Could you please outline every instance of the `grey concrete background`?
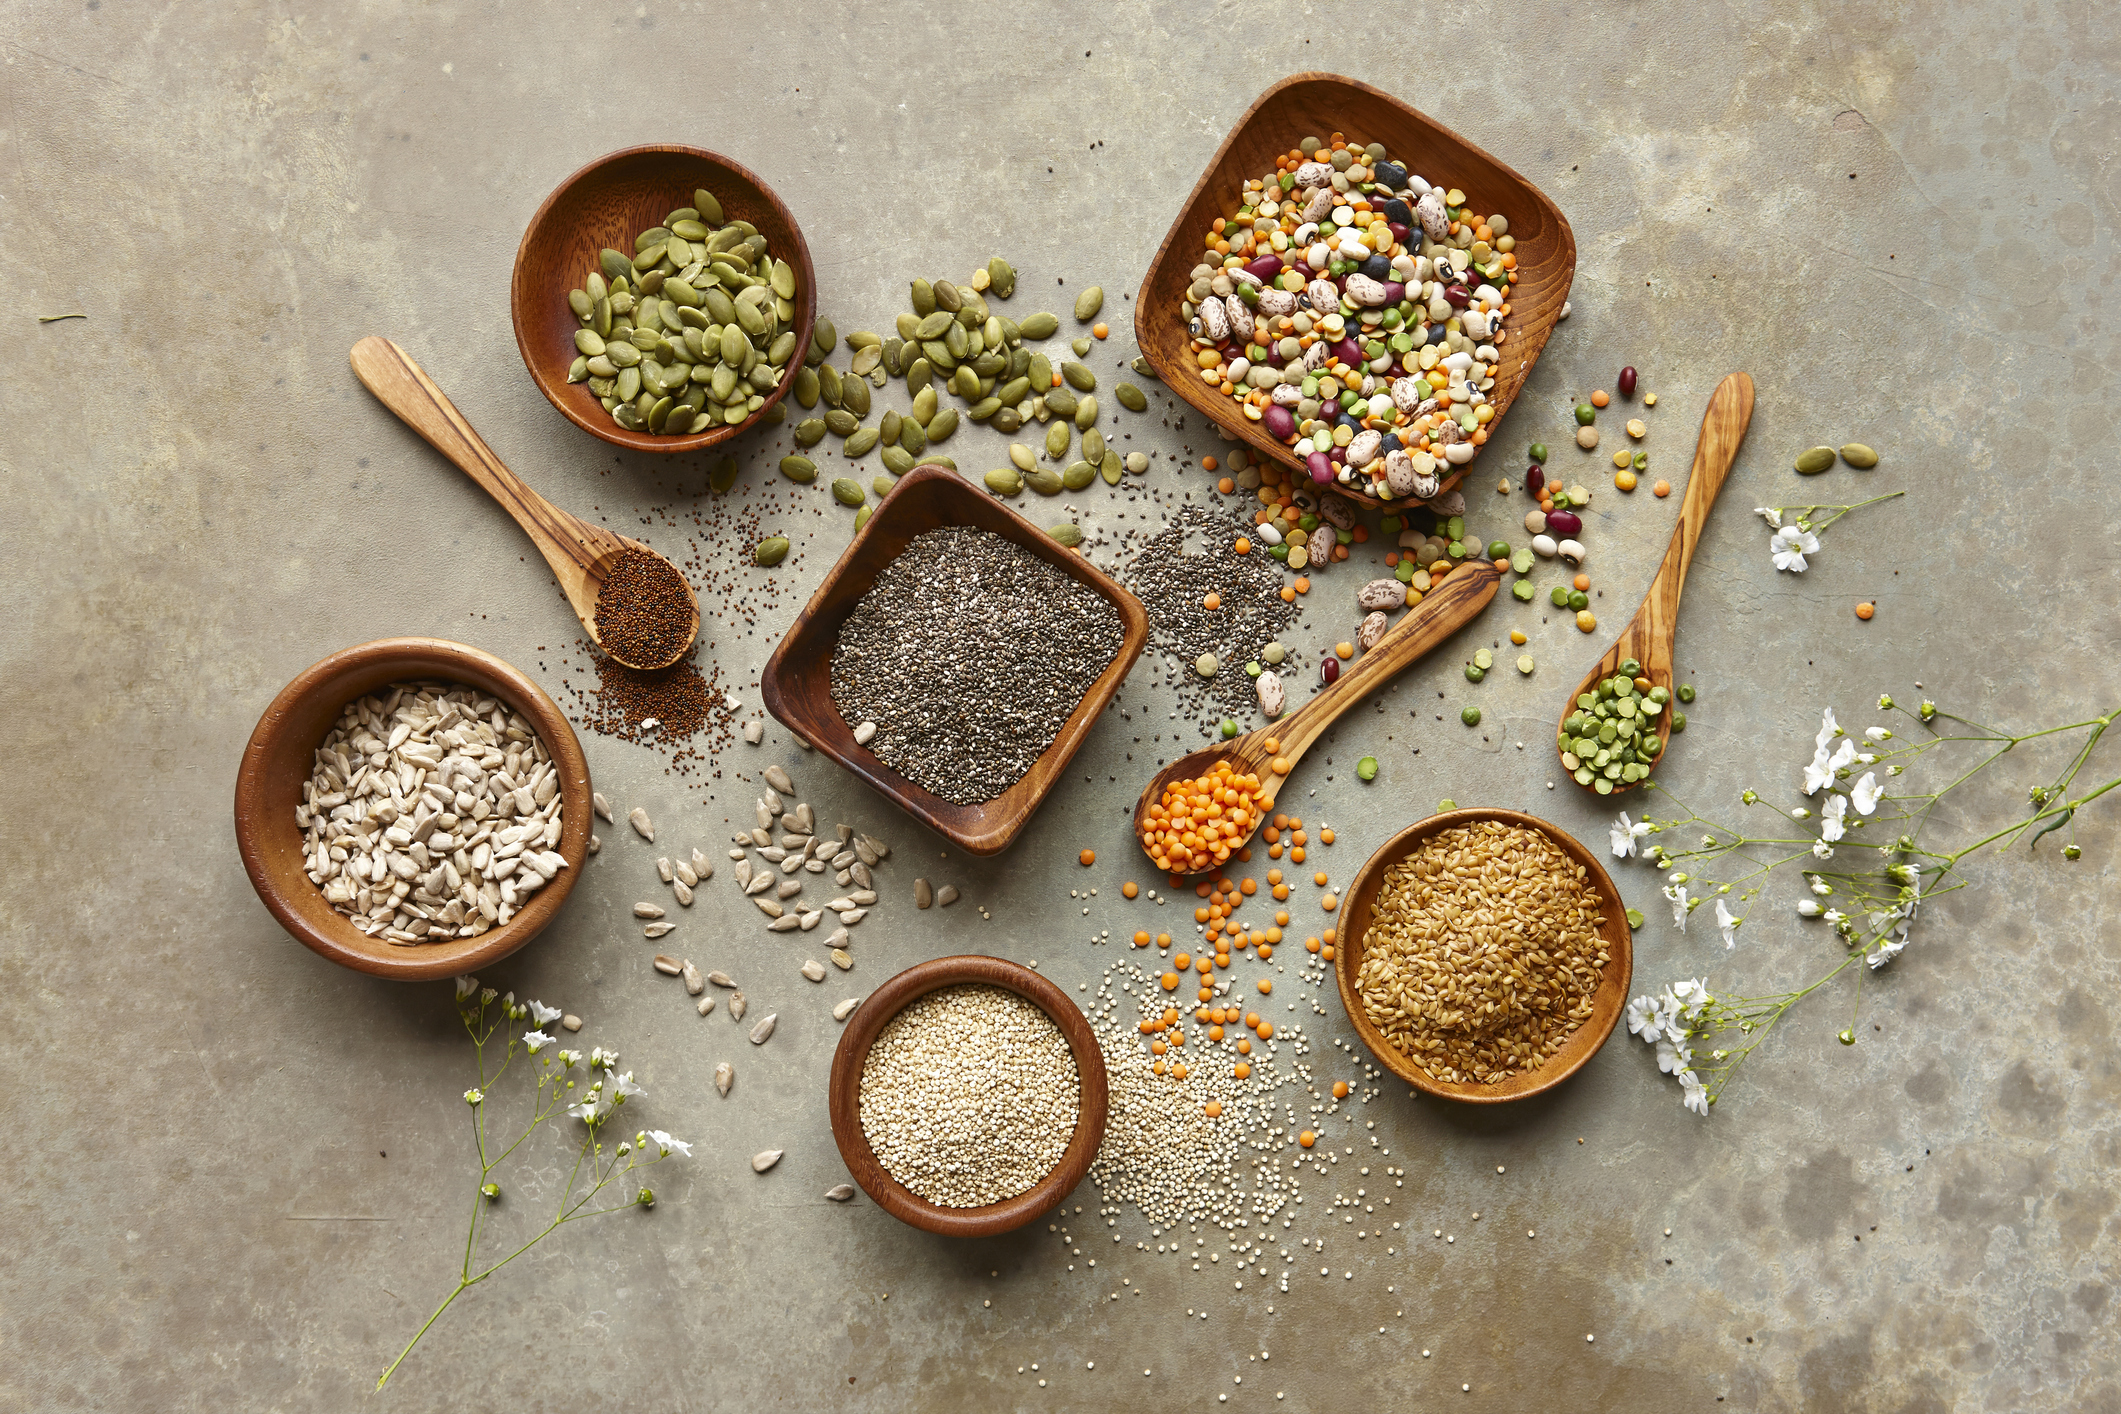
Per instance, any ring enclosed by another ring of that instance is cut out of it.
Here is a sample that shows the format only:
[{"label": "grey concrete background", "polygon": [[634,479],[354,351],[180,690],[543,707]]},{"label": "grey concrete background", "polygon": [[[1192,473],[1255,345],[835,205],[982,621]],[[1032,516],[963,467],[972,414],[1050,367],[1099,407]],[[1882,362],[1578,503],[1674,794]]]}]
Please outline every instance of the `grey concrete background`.
[{"label": "grey concrete background", "polygon": [[[509,463],[561,503],[620,518],[693,502],[703,467],[615,455],[565,423],[533,390],[512,343],[505,288],[522,224],[560,176],[614,146],[669,139],[721,149],[768,177],[799,214],[839,328],[886,327],[912,275],[962,275],[999,250],[1021,269],[1026,310],[1102,282],[1124,358],[1135,289],[1181,195],[1255,93],[1292,69],[1338,69],[1396,91],[1512,162],[1561,203],[1581,242],[1574,305],[1497,444],[1544,438],[1595,487],[1591,569],[1616,629],[1646,584],[1679,503],[1613,493],[1608,465],[1567,448],[1566,407],[1631,362],[1655,392],[1654,469],[1679,479],[1708,390],[1734,367],[1760,384],[1751,438],[1694,567],[1680,651],[1703,696],[1664,783],[1717,814],[1747,785],[1790,792],[1820,710],[1913,691],[2007,724],[2087,716],[2121,701],[2104,465],[2114,426],[2116,13],[2098,6],[1771,5],[1121,6],[180,4],[25,2],[0,23],[0,253],[12,334],[0,347],[6,616],[0,630],[0,958],[14,1064],[4,1107],[15,1155],[0,1228],[1,1406],[13,1409],[498,1409],[602,1398],[657,1408],[1371,1407],[1896,1410],[2121,1409],[2115,1354],[2115,810],[2088,811],[2075,867],[2048,850],[1986,861],[1864,992],[1858,1047],[1834,1045],[1854,998],[1846,987],[1795,1013],[1707,1122],[1684,1113],[1645,1048],[1619,1037],[1559,1094],[1500,1113],[1459,1113],[1386,1090],[1358,1112],[1411,1169],[1399,1206],[1457,1242],[1335,1243],[1335,1276],[1272,1298],[1137,1252],[1138,1218],[1090,1275],[1040,1231],[954,1246],[816,1196],[841,1176],[823,1114],[830,1000],[790,973],[780,1036],[756,1053],[653,975],[624,910],[651,890],[647,849],[612,832],[560,922],[491,979],[580,1011],[648,1086],[646,1119],[700,1143],[655,1210],[564,1231],[456,1307],[379,1398],[372,1381],[445,1289],[462,1239],[467,1058],[443,985],[389,986],[331,967],[281,935],[249,890],[232,844],[229,798],[240,747],[272,692],[328,650],[394,632],[459,636],[562,683],[574,626],[527,545],[482,496],[367,397],[345,365],[357,337],[384,332],[418,357]],[[1601,842],[1609,811],[1551,777],[1540,742],[1598,642],[1502,601],[1472,634],[1528,626],[1540,671],[1468,689],[1447,649],[1385,700],[1483,704],[1484,730],[1358,712],[1295,793],[1341,840],[1318,854],[1339,877],[1440,797],[1522,806]],[[906,866],[858,948],[863,988],[918,958],[969,948],[1031,958],[1072,989],[1112,958],[1083,934],[1136,927],[1124,810],[1145,771],[1109,718],[1021,844],[997,862],[929,861],[991,912],[913,913]],[[782,494],[758,440],[737,503],[794,530],[805,553],[773,591],[739,570],[734,532],[703,534],[732,600],[708,605],[716,659],[754,712],[758,666],[847,533],[820,493]],[[1761,992],[1809,979],[1829,956],[1779,892],[1732,953],[1655,915],[1637,937],[1639,987],[1690,974]],[[1856,437],[1887,460],[1800,488],[1911,493],[1838,526],[1806,576],[1773,574],[1753,505],[1799,498],[1794,451]],[[708,844],[747,781],[680,782],[648,751],[585,735],[599,786]],[[886,834],[909,860],[935,843],[777,732],[720,760],[731,775],[783,760],[822,814]],[[693,956],[758,977],[793,963],[714,888],[686,922]],[[1345,635],[1345,571],[1311,598],[1305,652]],[[1136,446],[1197,456],[1213,442],[1136,418]],[[1951,816],[2019,809],[2033,762]],[[1000,438],[971,427],[947,448],[971,471],[1000,462]],[[1474,476],[1475,525],[1521,536],[1515,517]],[[1100,489],[1075,501],[1093,525],[1125,505]],[[726,1103],[706,1083],[722,1057],[743,1071]],[[1348,1034],[1330,999],[1312,1059]],[[1159,460],[1159,494],[1208,493]],[[771,1144],[789,1156],[764,1179],[743,1158]],[[1387,768],[1366,790],[1346,770],[1369,751]],[[1655,903],[1646,871],[1620,872],[1631,901]],[[1146,663],[1127,692],[1161,716]],[[1090,920],[1065,894],[1100,886]]]}]

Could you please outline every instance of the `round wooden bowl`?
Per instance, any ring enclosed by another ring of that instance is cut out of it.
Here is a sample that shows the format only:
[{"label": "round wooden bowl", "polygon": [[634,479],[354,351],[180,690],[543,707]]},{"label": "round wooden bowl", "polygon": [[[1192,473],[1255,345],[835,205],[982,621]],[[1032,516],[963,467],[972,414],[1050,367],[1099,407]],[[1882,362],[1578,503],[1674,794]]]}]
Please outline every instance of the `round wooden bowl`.
[{"label": "round wooden bowl", "polygon": [[[829,1110],[833,1136],[849,1172],[882,1210],[923,1231],[958,1237],[984,1237],[1010,1231],[1041,1217],[1066,1198],[1087,1172],[1101,1145],[1108,1114],[1107,1078],[1101,1048],[1086,1017],[1058,986],[1031,970],[1001,959],[976,954],[933,959],[898,973],[871,993],[853,1013],[835,1052],[829,1080]],[[883,1027],[908,1004],[933,991],[962,984],[983,984],[1007,989],[1039,1006],[1063,1033],[1074,1056],[1080,1080],[1079,1120],[1058,1166],[1031,1189],[1008,1200],[976,1208],[942,1207],[917,1196],[888,1174],[871,1149],[859,1116],[861,1078],[870,1049]]]},{"label": "round wooden bowl", "polygon": [[[678,145],[644,145],[620,150],[590,162],[563,181],[541,204],[521,239],[511,280],[511,314],[519,351],[537,386],[562,414],[597,438],[632,450],[662,453],[688,452],[715,446],[753,427],[783,398],[807,356],[816,309],[816,279],[807,243],[790,210],[756,175],[730,159],[703,149]],[[566,374],[577,353],[573,340],[579,324],[567,302],[568,291],[580,288],[606,246],[631,254],[635,235],[659,224],[670,211],[689,204],[696,188],[713,191],[727,219],[747,221],[769,240],[768,255],[794,263],[798,284],[793,325],[799,339],[784,377],[757,412],[743,422],[681,437],[629,431],[615,423],[585,383],[568,384]]]},{"label": "round wooden bowl", "polygon": [[[380,977],[413,981],[454,976],[504,958],[531,941],[559,910],[581,873],[591,829],[592,787],[581,745],[563,713],[531,679],[500,659],[469,646],[431,638],[407,637],[380,640],[342,650],[307,668],[279,693],[260,719],[243,754],[235,790],[235,833],[246,871],[262,902],[291,935],[330,961]],[[476,937],[406,947],[365,935],[332,908],[306,874],[302,832],[293,818],[318,747],[347,702],[394,682],[426,679],[463,683],[505,701],[534,725],[556,765],[561,783],[563,829],[557,848],[568,864],[506,923]]]},{"label": "round wooden bowl", "polygon": [[[1522,812],[1499,808],[1474,808],[1436,814],[1398,833],[1368,859],[1344,896],[1335,962],[1338,986],[1346,1013],[1366,1046],[1388,1069],[1417,1089],[1443,1098],[1481,1104],[1511,1101],[1542,1093],[1566,1080],[1603,1046],[1623,1011],[1632,981],[1632,944],[1624,904],[1595,854],[1554,825]],[[1604,925],[1600,932],[1608,945],[1609,959],[1593,1001],[1593,1013],[1554,1057],[1537,1069],[1497,1084],[1456,1083],[1436,1080],[1401,1053],[1367,1018],[1356,983],[1374,903],[1386,870],[1443,830],[1486,820],[1541,832],[1585,870],[1587,881],[1603,902]]]}]

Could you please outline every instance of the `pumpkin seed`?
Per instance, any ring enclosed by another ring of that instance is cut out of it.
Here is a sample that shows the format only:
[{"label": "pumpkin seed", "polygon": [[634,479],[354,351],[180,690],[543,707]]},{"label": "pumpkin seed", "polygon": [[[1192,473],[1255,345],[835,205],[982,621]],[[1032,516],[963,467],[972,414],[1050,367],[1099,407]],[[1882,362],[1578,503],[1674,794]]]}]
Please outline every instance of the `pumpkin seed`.
[{"label": "pumpkin seed", "polygon": [[1105,438],[1101,432],[1093,428],[1084,432],[1082,440],[1082,457],[1093,464],[1102,462],[1106,448]]},{"label": "pumpkin seed", "polygon": [[927,436],[922,424],[912,418],[904,418],[901,424],[899,444],[906,452],[918,459],[927,450]]},{"label": "pumpkin seed", "polygon": [[693,206],[702,221],[720,225],[725,221],[722,208],[713,194],[705,189],[696,189],[693,195]]},{"label": "pumpkin seed", "polygon": [[970,420],[976,422],[984,422],[988,420],[1003,407],[1001,399],[993,395],[979,400],[966,410],[965,416]]},{"label": "pumpkin seed", "polygon": [[858,531],[867,523],[873,511],[874,507],[865,504],[856,511],[854,519],[854,528]]},{"label": "pumpkin seed", "polygon": [[975,398],[980,396],[980,377],[971,366],[965,365],[956,370],[946,382],[947,389],[961,398]]},{"label": "pumpkin seed", "polygon": [[883,350],[880,344],[873,344],[859,350],[851,360],[850,371],[853,375],[865,377],[883,362]]},{"label": "pumpkin seed", "polygon": [[1130,363],[1131,369],[1139,375],[1154,380],[1161,381],[1160,376],[1149,362],[1145,356],[1137,355]]},{"label": "pumpkin seed", "polygon": [[1872,469],[1878,464],[1879,454],[1872,448],[1865,444],[1852,442],[1844,445],[1839,449],[1840,458],[1850,466],[1857,469]]},{"label": "pumpkin seed", "polygon": [[877,445],[879,438],[879,429],[872,427],[861,427],[847,437],[843,446],[843,454],[849,458],[858,458],[865,455]]},{"label": "pumpkin seed", "polygon": [[1123,476],[1123,465],[1120,456],[1116,450],[1108,449],[1103,456],[1099,471],[1104,479],[1109,485],[1118,485]]},{"label": "pumpkin seed", "polygon": [[1102,307],[1103,293],[1101,286],[1093,285],[1084,290],[1076,299],[1074,307],[1074,315],[1078,322],[1087,322],[1094,318]]},{"label": "pumpkin seed", "polygon": [[854,414],[843,409],[832,409],[826,413],[824,420],[828,429],[835,434],[844,438],[852,434],[861,425]]},{"label": "pumpkin seed", "polygon": [[792,300],[797,292],[793,269],[786,261],[776,263],[770,278],[770,285],[776,295],[785,300]]},{"label": "pumpkin seed", "polygon": [[1079,400],[1073,391],[1064,387],[1052,389],[1046,393],[1043,400],[1047,410],[1055,416],[1062,418],[1073,418],[1079,407]]},{"label": "pumpkin seed", "polygon": [[1019,470],[1028,472],[1036,469],[1037,464],[1036,455],[1031,448],[1020,443],[1012,443],[1009,447],[1009,455],[1012,462]]},{"label": "pumpkin seed", "polygon": [[957,366],[958,360],[946,343],[940,340],[923,340],[920,345],[923,354],[932,365],[945,371],[953,371]]},{"label": "pumpkin seed", "polygon": [[1135,385],[1125,382],[1117,384],[1114,391],[1117,401],[1130,411],[1137,413],[1146,412],[1147,402],[1145,394]]},{"label": "pumpkin seed", "polygon": [[915,357],[908,367],[905,376],[908,392],[916,396],[931,386],[933,373],[933,367],[925,357]]},{"label": "pumpkin seed", "polygon": [[1813,475],[1825,472],[1833,465],[1837,454],[1834,448],[1826,446],[1816,446],[1806,450],[1797,457],[1794,464],[1795,468],[1800,474]]},{"label": "pumpkin seed", "polygon": [[934,282],[933,291],[936,307],[953,315],[961,311],[965,306],[965,297],[958,287],[948,280]]},{"label": "pumpkin seed", "polygon": [[871,489],[880,500],[889,495],[894,488],[895,483],[888,476],[878,476],[872,479]]},{"label": "pumpkin seed", "polygon": [[1072,438],[1070,423],[1058,419],[1049,425],[1045,439],[1046,452],[1049,459],[1058,461],[1067,454]]},{"label": "pumpkin seed", "polygon": [[895,317],[895,327],[899,338],[903,341],[913,341],[920,317],[911,313],[901,313]]},{"label": "pumpkin seed", "polygon": [[917,278],[911,282],[910,293],[911,304],[915,315],[923,319],[935,312],[937,305],[933,287],[927,280]]},{"label": "pumpkin seed", "polygon": [[955,321],[949,313],[937,309],[922,319],[916,328],[915,337],[924,340],[941,338],[945,332]]},{"label": "pumpkin seed", "polygon": [[1012,434],[1022,426],[1023,418],[1017,407],[1004,405],[990,418],[990,425],[997,431],[1005,435]]},{"label": "pumpkin seed", "polygon": [[1079,359],[1088,355],[1092,346],[1092,340],[1087,337],[1079,337],[1071,340],[1070,346]]},{"label": "pumpkin seed", "polygon": [[841,390],[842,405],[857,417],[867,417],[872,405],[870,385],[861,378],[851,378],[842,379]]},{"label": "pumpkin seed", "polygon": [[780,470],[788,479],[801,483],[808,483],[814,481],[816,474],[816,464],[810,459],[800,455],[792,454],[782,458],[779,463]]},{"label": "pumpkin seed", "polygon": [[959,426],[959,415],[956,409],[945,409],[925,426],[926,437],[929,443],[938,443],[948,439]]},{"label": "pumpkin seed", "polygon": [[838,342],[836,327],[830,319],[820,317],[814,321],[812,328],[812,345],[826,355],[832,353]]},{"label": "pumpkin seed", "polygon": [[1074,415],[1075,426],[1088,430],[1096,423],[1098,412],[1097,402],[1094,396],[1086,395],[1081,398]]},{"label": "pumpkin seed", "polygon": [[1080,546],[1083,540],[1083,534],[1079,526],[1072,523],[1064,523],[1051,527],[1049,533],[1055,541],[1068,548],[1074,548]]},{"label": "pumpkin seed", "polygon": [[580,383],[586,380],[589,376],[588,366],[589,360],[586,355],[578,355],[571,363],[568,372],[566,381],[571,384]]},{"label": "pumpkin seed", "polygon": [[1050,496],[1059,494],[1064,488],[1064,482],[1061,474],[1051,469],[1042,469],[1028,474],[1024,478],[1025,483],[1040,494]]},{"label": "pumpkin seed", "polygon": [[715,462],[709,473],[709,485],[716,494],[723,494],[730,490],[739,475],[739,466],[733,456],[723,456]]},{"label": "pumpkin seed", "polygon": [[1022,401],[1029,393],[1030,388],[1029,379],[1022,377],[1016,377],[1000,385],[993,394],[1002,405],[1013,405]]},{"label": "pumpkin seed", "polygon": [[1058,331],[1059,323],[1057,317],[1049,312],[1040,311],[1021,321],[1019,327],[1022,337],[1027,340],[1040,341],[1051,337]]},{"label": "pumpkin seed", "polygon": [[1086,460],[1079,460],[1070,464],[1062,474],[1061,480],[1065,489],[1072,491],[1080,491],[1089,486],[1096,478],[1097,472],[1096,467]]},{"label": "pumpkin seed", "polygon": [[852,507],[862,505],[866,499],[866,493],[859,483],[850,478],[841,477],[834,480],[830,488],[834,498],[842,504]]},{"label": "pumpkin seed", "polygon": [[618,371],[614,381],[614,394],[622,402],[632,402],[641,393],[641,374],[638,366],[631,366]]},{"label": "pumpkin seed", "polygon": [[792,392],[799,405],[806,409],[814,408],[818,403],[821,389],[820,380],[815,369],[810,367],[805,367],[797,372],[793,385]]},{"label": "pumpkin seed", "polygon": [[623,280],[629,281],[632,273],[632,264],[630,258],[615,250],[607,247],[602,249],[599,254],[601,272],[607,280],[615,282]]},{"label": "pumpkin seed", "polygon": [[[839,372],[829,364],[820,364],[818,371],[821,396],[828,407],[839,408],[843,406],[843,381]],[[725,347],[728,338],[725,333]]]},{"label": "pumpkin seed", "polygon": [[1097,382],[1094,374],[1087,365],[1072,361],[1062,365],[1063,377],[1067,384],[1079,391],[1087,393],[1095,389]]},{"label": "pumpkin seed", "polygon": [[915,458],[896,442],[894,437],[882,447],[881,457],[886,469],[894,475],[903,475],[913,469],[916,464]]},{"label": "pumpkin seed", "polygon": [[776,537],[765,538],[756,547],[754,553],[755,564],[761,567],[774,567],[784,560],[790,548],[790,541],[785,537]]},{"label": "pumpkin seed", "polygon": [[1023,478],[1012,468],[994,470],[986,473],[983,479],[989,489],[997,494],[1004,496],[1014,496],[1020,493],[1023,487]]}]

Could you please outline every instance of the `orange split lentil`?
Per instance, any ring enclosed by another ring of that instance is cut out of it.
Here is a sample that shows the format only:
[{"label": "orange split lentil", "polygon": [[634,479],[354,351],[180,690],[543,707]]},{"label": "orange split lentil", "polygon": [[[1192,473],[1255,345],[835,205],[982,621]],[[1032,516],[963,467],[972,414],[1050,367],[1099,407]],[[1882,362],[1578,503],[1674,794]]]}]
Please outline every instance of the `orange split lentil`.
[{"label": "orange split lentil", "polygon": [[1176,872],[1197,873],[1226,862],[1257,825],[1260,815],[1258,799],[1263,792],[1256,774],[1239,774],[1228,760],[1222,760],[1201,778],[1171,782],[1148,810],[1140,841],[1157,866]]},{"label": "orange split lentil", "polygon": [[1079,858],[1080,863],[1085,867],[1093,865],[1095,861],[1095,854],[1093,850],[1086,848],[1080,851]]}]

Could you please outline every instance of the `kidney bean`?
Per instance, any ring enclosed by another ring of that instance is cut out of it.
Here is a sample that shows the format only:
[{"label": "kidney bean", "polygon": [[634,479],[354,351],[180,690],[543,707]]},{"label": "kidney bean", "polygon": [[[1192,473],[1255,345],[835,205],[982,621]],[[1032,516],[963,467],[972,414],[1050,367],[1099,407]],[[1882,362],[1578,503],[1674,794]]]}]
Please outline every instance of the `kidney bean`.
[{"label": "kidney bean", "polygon": [[1388,280],[1384,282],[1386,294],[1385,303],[1387,307],[1399,303],[1405,296],[1405,287],[1403,283]]},{"label": "kidney bean", "polygon": [[1294,416],[1290,409],[1279,404],[1272,404],[1263,413],[1262,422],[1267,431],[1278,440],[1285,441],[1294,434],[1296,427]]},{"label": "kidney bean", "polygon": [[1327,483],[1334,479],[1334,470],[1330,459],[1325,452],[1313,451],[1306,458],[1306,465],[1314,482]]},{"label": "kidney bean", "polygon": [[1549,533],[1562,537],[1573,537],[1582,531],[1582,522],[1580,516],[1571,511],[1557,509],[1547,513],[1547,522],[1546,527]]},{"label": "kidney bean", "polygon": [[1271,283],[1283,271],[1284,263],[1279,254],[1268,254],[1257,258],[1244,267],[1248,272],[1263,281]]},{"label": "kidney bean", "polygon": [[1631,398],[1635,393],[1638,379],[1636,370],[1631,365],[1622,369],[1618,377],[1618,388],[1622,397]]},{"label": "kidney bean", "polygon": [[1330,684],[1336,681],[1340,671],[1340,665],[1337,658],[1330,656],[1322,660],[1319,671],[1322,682]]},{"label": "kidney bean", "polygon": [[1537,463],[1529,466],[1525,478],[1525,485],[1527,492],[1537,498],[1545,483],[1544,471]]},{"label": "kidney bean", "polygon": [[1453,307],[1462,309],[1469,306],[1472,298],[1471,293],[1465,286],[1455,284],[1446,287],[1443,292],[1446,299]]},{"label": "kidney bean", "polygon": [[1344,366],[1351,368],[1368,362],[1360,347],[1352,337],[1344,337],[1333,346],[1334,353]]}]

